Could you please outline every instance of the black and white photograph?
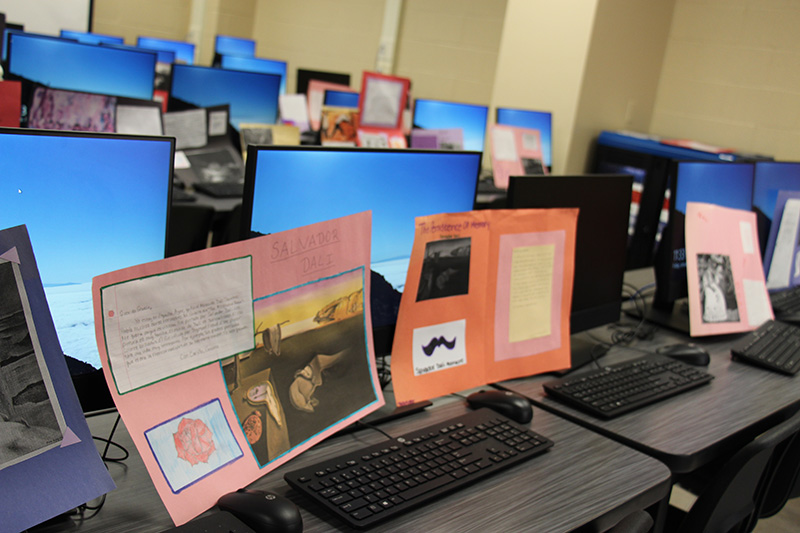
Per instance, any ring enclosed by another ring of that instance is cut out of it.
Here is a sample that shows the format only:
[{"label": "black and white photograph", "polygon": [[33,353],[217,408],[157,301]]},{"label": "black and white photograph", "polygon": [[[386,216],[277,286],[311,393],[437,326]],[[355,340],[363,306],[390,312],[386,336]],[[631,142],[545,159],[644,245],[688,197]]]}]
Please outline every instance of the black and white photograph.
[{"label": "black and white photograph", "polygon": [[236,158],[231,151],[225,148],[210,150],[202,150],[186,152],[186,155],[189,160],[193,172],[199,181],[205,183],[236,183],[243,182],[244,178],[244,170],[241,161]]},{"label": "black and white photograph", "polygon": [[697,254],[700,295],[700,300],[702,312],[702,320],[706,323],[736,322],[740,320],[731,265],[729,256],[720,254]]},{"label": "black and white photograph", "polygon": [[0,260],[0,469],[13,465],[59,445],[64,438],[57,414],[58,406],[52,401],[41,361],[41,356],[34,347],[35,332],[29,326],[29,310],[24,306],[20,291],[24,286],[18,273],[18,267],[12,262]]},{"label": "black and white photograph", "polygon": [[469,278],[471,243],[471,238],[460,238],[427,242],[423,261],[417,298],[418,301],[468,294],[469,290]]}]

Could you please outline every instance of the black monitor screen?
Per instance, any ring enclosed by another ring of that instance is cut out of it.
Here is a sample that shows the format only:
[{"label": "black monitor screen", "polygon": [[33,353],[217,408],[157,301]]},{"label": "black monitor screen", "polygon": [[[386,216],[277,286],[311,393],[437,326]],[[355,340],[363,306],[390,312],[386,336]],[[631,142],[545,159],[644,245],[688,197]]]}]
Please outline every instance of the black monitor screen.
[{"label": "black monitor screen", "polygon": [[67,30],[62,29],[60,32],[60,37],[75,40],[87,44],[99,44],[103,43],[116,44],[124,44],[124,39],[123,37],[108,35]]},{"label": "black monitor screen", "polygon": [[303,69],[297,69],[296,88],[296,94],[306,94],[309,82],[312,80],[317,80],[348,86],[350,85],[350,75],[345,73],[341,73]]},{"label": "black monitor screen", "polygon": [[166,50],[173,51],[176,55],[176,61],[190,65],[194,64],[195,47],[194,43],[149,37],[139,36],[137,39],[137,47],[152,50]]},{"label": "black monitor screen", "polygon": [[136,46],[114,43],[99,43],[103,46],[126,49],[147,51],[156,54],[158,63],[166,63],[171,64],[175,62],[176,56],[175,52],[170,50],[164,50],[148,49]]},{"label": "black monitor screen", "polygon": [[280,93],[285,95],[286,91],[287,63],[283,61],[263,58],[247,57],[232,55],[222,55],[220,64],[222,68],[226,69],[265,73],[270,74],[276,74],[281,76]]},{"label": "black monitor screen", "polygon": [[623,278],[625,269],[625,255],[632,182],[631,175],[594,175],[560,176],[514,176],[510,178],[508,193],[508,208],[579,208],[576,242],[574,280],[571,313],[571,333],[575,333],[618,320],[621,312]]},{"label": "black monitor screen", "polygon": [[154,53],[138,50],[129,50],[81,43],[67,39],[49,38],[23,33],[13,33],[9,35],[8,69],[11,74],[55,88],[128,97],[146,100],[152,99],[155,75],[156,57]]},{"label": "black monitor screen", "polygon": [[488,111],[488,106],[467,104],[417,98],[414,103],[413,120],[413,127],[423,129],[444,129],[461,128],[463,133],[464,150],[483,151],[486,131]]},{"label": "black monitor screen", "polygon": [[242,38],[224,35],[217,35],[215,38],[215,53],[222,55],[230,55],[244,57],[253,57],[255,54],[256,43],[253,39]]},{"label": "black monitor screen", "polygon": [[99,369],[100,363],[94,331],[91,286],[93,276],[164,257],[175,141],[167,137],[141,137],[117,135],[0,128],[0,167],[4,168],[0,192],[0,229],[25,224],[28,229],[44,289],[63,352],[82,363],[70,365],[72,371]]},{"label": "black monitor screen", "polygon": [[281,75],[176,64],[172,68],[170,96],[200,107],[208,107],[230,104],[230,122],[238,129],[240,123],[254,123],[275,124],[278,117],[278,105]]},{"label": "black monitor screen", "polygon": [[446,212],[470,211],[473,207],[480,165],[480,154],[475,152],[449,152],[405,150],[350,149],[326,147],[302,147],[250,146],[247,159],[243,211],[243,226],[254,233],[269,234],[372,209],[373,236],[371,250],[372,269],[384,276],[395,289],[403,290],[415,232],[415,217]]},{"label": "black monitor screen", "polygon": [[655,266],[656,270],[657,292],[654,304],[661,307],[670,306],[677,300],[687,296],[687,282],[685,236],[685,226],[686,206],[688,202],[702,202],[735,209],[750,210],[753,204],[754,165],[749,163],[674,162],[670,173],[671,201],[668,226],[660,244]]},{"label": "black monitor screen", "polygon": [[327,89],[324,94],[323,104],[327,106],[345,107],[352,108],[358,108],[360,94],[356,92],[333,90]]},{"label": "black monitor screen", "polygon": [[496,112],[496,120],[497,124],[519,127],[538,130],[541,136],[541,146],[545,165],[551,169],[552,167],[552,114],[548,112],[497,107]]}]

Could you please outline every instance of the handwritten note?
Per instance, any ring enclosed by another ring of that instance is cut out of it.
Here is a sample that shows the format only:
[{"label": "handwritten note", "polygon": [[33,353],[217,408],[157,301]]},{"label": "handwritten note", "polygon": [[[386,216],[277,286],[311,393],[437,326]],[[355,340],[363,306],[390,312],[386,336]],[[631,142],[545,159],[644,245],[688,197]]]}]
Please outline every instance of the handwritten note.
[{"label": "handwritten note", "polygon": [[518,247],[513,250],[511,264],[511,286],[509,306],[509,342],[517,342],[551,335],[551,301],[554,257],[555,253],[554,245]]},{"label": "handwritten note", "polygon": [[254,328],[251,274],[252,267],[250,256],[130,281],[102,288],[103,328],[110,365],[119,393],[122,394],[220,359],[254,348]]}]

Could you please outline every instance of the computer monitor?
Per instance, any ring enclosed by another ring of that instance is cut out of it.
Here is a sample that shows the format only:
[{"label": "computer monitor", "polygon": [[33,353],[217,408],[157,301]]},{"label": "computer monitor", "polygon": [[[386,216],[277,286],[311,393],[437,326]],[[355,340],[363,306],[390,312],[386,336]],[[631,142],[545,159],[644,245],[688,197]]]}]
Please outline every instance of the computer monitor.
[{"label": "computer monitor", "polygon": [[296,80],[296,94],[306,94],[310,80],[318,80],[348,86],[350,85],[350,75],[345,73],[341,73],[304,69],[298,69]]},{"label": "computer monitor", "polygon": [[220,61],[220,65],[223,69],[238,70],[252,72],[257,72],[271,74],[276,74],[281,75],[280,94],[286,94],[287,63],[284,61],[261,58],[236,56],[234,55],[222,55]]},{"label": "computer monitor", "polygon": [[518,109],[502,107],[496,108],[496,123],[500,125],[506,125],[538,130],[540,134],[541,145],[545,166],[547,166],[548,170],[552,170],[552,116],[551,112]]},{"label": "computer monitor", "polygon": [[570,318],[570,330],[573,334],[616,321],[620,318],[630,200],[633,178],[629,174],[588,175],[570,175],[514,176],[510,178],[507,200],[509,208],[579,208],[576,240],[573,294]]},{"label": "computer monitor", "polygon": [[23,33],[13,33],[9,35],[8,72],[12,75],[55,88],[135,98],[145,100],[152,100],[155,74],[156,55],[152,52],[119,49],[82,43],[62,38],[44,38],[38,35]]},{"label": "computer monitor", "polygon": [[137,46],[114,43],[99,43],[103,46],[115,48],[135,50],[140,50],[155,53],[157,57],[157,63],[162,63],[171,64],[175,62],[176,58],[176,54],[173,50],[159,49],[161,50],[153,49],[149,49]]},{"label": "computer monitor", "polygon": [[60,37],[68,39],[76,40],[79,42],[86,44],[100,44],[104,43],[115,44],[124,44],[124,39],[123,37],[87,32],[74,31],[62,29],[60,32]]},{"label": "computer monitor", "polygon": [[0,227],[5,228],[23,224],[27,226],[39,271],[62,350],[68,356],[68,364],[85,412],[113,406],[102,376],[94,329],[91,284],[94,276],[126,267],[164,258],[166,248],[167,222],[171,191],[174,139],[167,137],[149,137],[11,128],[0,128],[0,165],[3,169],[3,185],[0,189]]},{"label": "computer monitor", "polygon": [[326,89],[324,93],[323,105],[328,106],[358,108],[360,95],[357,91],[345,91]]},{"label": "computer monitor", "polygon": [[137,47],[153,50],[167,50],[175,52],[176,56],[176,61],[182,63],[189,65],[194,64],[195,47],[194,43],[151,37],[139,36],[137,39]]},{"label": "computer monitor", "polygon": [[221,56],[228,55],[244,57],[252,57],[255,55],[256,41],[252,39],[243,38],[224,35],[216,35],[215,40],[215,53]]},{"label": "computer monitor", "polygon": [[486,131],[488,111],[487,106],[417,98],[414,103],[413,118],[412,122],[414,128],[429,129],[442,129],[459,128],[463,129],[463,150],[476,151],[483,151]]},{"label": "computer monitor", "polygon": [[685,241],[685,219],[687,202],[702,202],[736,209],[751,210],[753,202],[754,165],[750,163],[720,163],[700,161],[677,161],[672,164],[669,176],[671,196],[669,220],[657,252],[654,267],[656,278],[656,292],[647,318],[652,321],[682,331],[688,331],[688,308],[684,305],[674,305],[678,301],[688,296]]},{"label": "computer monitor", "polygon": [[43,38],[47,38],[57,40],[61,40],[61,38],[57,36],[27,32],[20,28],[13,28],[10,24],[6,23],[6,26],[3,32],[2,60],[4,64],[7,62],[10,36],[13,34],[23,34],[34,35]]},{"label": "computer monitor", "polygon": [[765,252],[779,192],[783,190],[790,191],[800,191],[800,162],[759,161],[755,163],[753,193],[753,209],[757,216],[758,233],[762,256]]},{"label": "computer monitor", "polygon": [[[372,312],[376,352],[380,355],[388,353],[400,294],[404,286],[415,233],[415,217],[440,213],[469,211],[473,208],[481,157],[480,152],[403,150],[301,146],[249,146],[247,155],[242,212],[243,237],[272,233],[368,210],[372,211],[371,269],[386,280],[381,284],[373,283]],[[385,301],[397,298],[390,306]]]},{"label": "computer monitor", "polygon": [[187,65],[175,63],[172,70],[170,96],[199,107],[208,107],[230,104],[230,122],[237,130],[242,122],[273,124],[277,122],[280,85],[282,77],[276,74],[270,74]]}]

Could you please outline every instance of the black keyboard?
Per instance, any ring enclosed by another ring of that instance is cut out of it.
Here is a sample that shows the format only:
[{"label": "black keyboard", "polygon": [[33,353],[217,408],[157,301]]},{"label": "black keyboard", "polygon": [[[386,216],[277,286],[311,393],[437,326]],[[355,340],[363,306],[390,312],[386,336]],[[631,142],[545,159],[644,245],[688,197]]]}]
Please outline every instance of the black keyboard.
[{"label": "black keyboard", "polygon": [[770,293],[770,299],[774,315],[776,319],[785,322],[796,323],[800,323],[800,286],[797,286]]},{"label": "black keyboard", "polygon": [[548,396],[595,416],[603,418],[612,418],[686,391],[713,380],[712,375],[695,367],[661,355],[653,354],[610,366],[573,377],[568,377],[547,382],[543,386]]},{"label": "black keyboard", "polygon": [[800,327],[778,321],[767,321],[758,328],[737,341],[731,348],[732,355],[735,359],[793,376],[800,370]]},{"label": "black keyboard", "polygon": [[427,503],[434,498],[472,484],[477,480],[535,456],[551,447],[552,441],[488,409],[479,409],[398,438],[371,446],[286,474],[285,479],[291,486],[354,528],[364,529],[406,512],[412,508]]},{"label": "black keyboard", "polygon": [[237,182],[198,182],[193,185],[194,189],[213,197],[222,198],[230,198],[241,197],[243,194],[243,183]]}]

